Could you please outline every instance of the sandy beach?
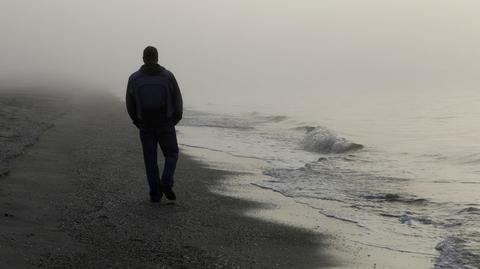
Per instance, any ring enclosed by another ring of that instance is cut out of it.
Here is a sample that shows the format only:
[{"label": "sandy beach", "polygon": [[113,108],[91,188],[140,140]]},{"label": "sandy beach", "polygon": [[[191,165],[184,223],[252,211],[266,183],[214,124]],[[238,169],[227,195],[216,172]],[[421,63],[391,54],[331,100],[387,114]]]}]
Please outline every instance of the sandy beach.
[{"label": "sandy beach", "polygon": [[[480,269],[480,97],[478,72],[480,68],[479,1],[269,1],[146,1],[68,1],[46,0],[42,1],[2,1],[0,31],[2,38],[0,59],[0,268],[209,268]],[[173,199],[168,187],[174,182],[177,203],[158,202],[158,177],[162,177],[163,192]],[[160,130],[141,132],[136,127],[163,126]]]},{"label": "sandy beach", "polygon": [[[0,268],[300,268],[320,268],[337,267],[339,263],[323,251],[327,236],[308,230],[248,216],[244,212],[263,208],[265,204],[220,194],[212,190],[234,173],[206,167],[185,154],[181,154],[176,180],[177,201],[174,205],[163,202],[159,205],[149,203],[138,132],[130,123],[122,103],[107,93],[76,93],[60,97],[34,91],[0,92],[0,100],[16,100],[9,108],[13,118],[8,121],[2,116],[2,124],[17,132],[11,138],[2,140],[2,145],[16,145],[13,149],[2,155],[5,161],[0,184]],[[31,108],[26,102],[37,97],[35,109],[26,110],[18,109],[25,105]],[[38,122],[38,129],[29,128],[32,124],[21,118],[28,118],[30,122]],[[23,137],[28,137],[28,142],[21,142]]]}]

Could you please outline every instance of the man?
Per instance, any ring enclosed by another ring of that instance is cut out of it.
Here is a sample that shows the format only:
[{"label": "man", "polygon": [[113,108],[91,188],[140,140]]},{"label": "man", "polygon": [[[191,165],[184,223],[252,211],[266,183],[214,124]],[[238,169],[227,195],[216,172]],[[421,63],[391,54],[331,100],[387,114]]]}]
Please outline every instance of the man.
[{"label": "man", "polygon": [[[158,53],[156,48],[149,46],[144,49],[143,56],[144,65],[136,72],[131,75],[128,81],[126,96],[126,104],[128,113],[135,125],[139,128],[147,177],[150,189],[150,199],[152,203],[159,203],[164,193],[168,200],[176,200],[176,196],[172,189],[174,181],[174,174],[176,167],[179,152],[175,128],[175,125],[181,120],[183,112],[183,102],[179,87],[173,73],[158,64]],[[160,179],[157,161],[157,146],[159,144],[165,158],[165,162],[162,175]]]}]

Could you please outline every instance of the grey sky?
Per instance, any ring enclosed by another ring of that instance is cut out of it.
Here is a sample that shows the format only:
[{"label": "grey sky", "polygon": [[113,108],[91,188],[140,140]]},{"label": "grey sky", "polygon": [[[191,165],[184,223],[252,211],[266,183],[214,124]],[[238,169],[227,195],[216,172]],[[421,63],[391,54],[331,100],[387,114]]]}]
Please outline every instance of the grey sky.
[{"label": "grey sky", "polygon": [[480,25],[478,17],[480,2],[461,0],[400,0],[393,1],[379,0],[283,1],[279,0],[135,1],[2,0],[0,4],[0,31],[1,35],[0,78],[6,82],[8,78],[45,77],[52,79],[82,80],[118,91],[123,91],[127,76],[138,68],[141,61],[141,52],[144,46],[153,45],[159,48],[161,62],[176,74],[186,96],[193,102],[247,102],[254,93],[258,100],[269,99],[273,94],[280,102],[291,97],[292,90],[301,97],[314,95],[321,91],[322,95],[349,92],[424,90],[451,90],[476,87],[479,83],[478,74],[480,59]]}]

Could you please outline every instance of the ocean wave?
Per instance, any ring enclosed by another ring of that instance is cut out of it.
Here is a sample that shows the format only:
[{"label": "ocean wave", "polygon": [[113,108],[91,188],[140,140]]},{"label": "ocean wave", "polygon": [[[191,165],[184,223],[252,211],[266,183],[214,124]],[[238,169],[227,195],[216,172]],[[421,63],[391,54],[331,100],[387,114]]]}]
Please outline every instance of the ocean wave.
[{"label": "ocean wave", "polygon": [[214,128],[227,129],[250,130],[255,129],[251,122],[247,119],[242,118],[231,115],[219,115],[210,113],[187,110],[180,124],[181,126],[200,127]]},{"label": "ocean wave", "polygon": [[253,130],[254,128],[255,127],[241,125],[239,124],[229,124],[221,123],[215,124],[213,123],[209,124],[195,123],[191,123],[189,124],[183,124],[181,125],[186,126],[203,127],[214,128],[229,129],[248,130]]},{"label": "ocean wave", "polygon": [[363,197],[368,200],[385,201],[398,201],[401,199],[400,195],[396,194],[380,194],[376,195],[367,195]]},{"label": "ocean wave", "polygon": [[271,116],[261,116],[260,118],[266,121],[271,122],[280,122],[284,121],[288,118],[287,116],[279,115],[275,115]]},{"label": "ocean wave", "polygon": [[470,154],[463,156],[459,157],[458,159],[459,163],[467,165],[475,165],[480,163],[480,153],[473,153],[475,154]]},{"label": "ocean wave", "polygon": [[363,145],[351,142],[344,138],[340,137],[332,131],[323,127],[316,127],[312,129],[307,129],[306,128],[307,132],[301,143],[304,149],[310,151],[328,154],[329,153],[344,153],[348,152],[362,149]]},{"label": "ocean wave", "polygon": [[479,269],[477,267],[480,263],[480,256],[467,250],[465,247],[466,243],[466,240],[456,237],[449,237],[442,241],[436,246],[436,250],[440,252],[439,256],[435,262],[434,269],[448,269],[452,268],[473,269]]},{"label": "ocean wave", "polygon": [[313,126],[303,125],[305,126],[301,126],[292,128],[292,130],[303,131],[307,132],[311,132],[311,131],[315,130],[315,128],[317,127]]},{"label": "ocean wave", "polygon": [[413,226],[415,222],[427,225],[439,225],[440,223],[435,222],[431,217],[427,216],[415,216],[408,214],[404,214],[399,217],[399,221],[403,224],[410,225],[408,226]]},{"label": "ocean wave", "polygon": [[478,215],[480,215],[480,208],[472,207],[469,207],[465,208],[459,211],[458,213],[462,214],[463,213]]},{"label": "ocean wave", "polygon": [[428,203],[428,200],[423,198],[411,198],[403,197],[399,194],[387,193],[388,194],[367,195],[363,196],[365,199],[374,201],[383,202],[399,202],[409,204],[416,204],[420,205],[423,204]]}]

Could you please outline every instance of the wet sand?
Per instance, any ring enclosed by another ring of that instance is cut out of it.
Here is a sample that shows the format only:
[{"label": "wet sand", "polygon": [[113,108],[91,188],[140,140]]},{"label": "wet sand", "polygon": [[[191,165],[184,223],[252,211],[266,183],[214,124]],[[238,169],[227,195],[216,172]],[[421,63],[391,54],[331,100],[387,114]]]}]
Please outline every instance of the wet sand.
[{"label": "wet sand", "polygon": [[[327,236],[307,230],[247,216],[243,212],[268,206],[261,203],[221,194],[212,190],[235,173],[206,167],[189,156],[181,154],[177,173],[175,190],[179,199],[175,204],[167,204],[165,200],[160,204],[149,204],[147,186],[137,129],[131,125],[122,103],[109,94],[95,93],[76,93],[67,101],[60,102],[65,106],[52,108],[51,104],[44,107],[53,111],[47,119],[39,121],[50,123],[36,134],[40,136],[37,143],[27,143],[8,163],[8,172],[0,178],[0,268],[246,268],[324,268],[340,266],[338,261],[325,253]],[[18,129],[19,134],[27,134],[28,125]],[[11,122],[1,124],[16,124]]]}]

